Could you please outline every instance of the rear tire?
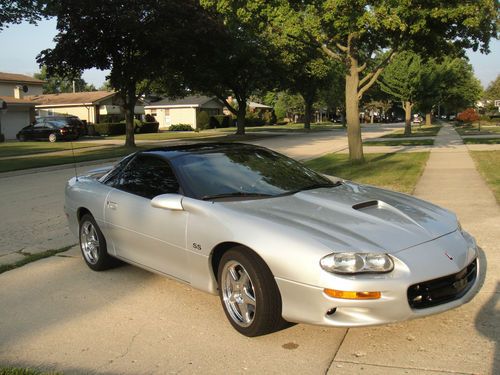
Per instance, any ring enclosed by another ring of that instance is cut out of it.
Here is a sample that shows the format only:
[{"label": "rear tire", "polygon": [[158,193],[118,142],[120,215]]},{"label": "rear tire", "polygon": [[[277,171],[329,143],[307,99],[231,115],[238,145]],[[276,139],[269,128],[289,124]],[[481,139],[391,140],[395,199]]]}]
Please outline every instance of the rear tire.
[{"label": "rear tire", "polygon": [[110,256],[107,251],[106,241],[101,231],[92,215],[88,214],[84,214],[80,220],[79,229],[80,248],[82,253],[83,258],[88,267],[95,271],[102,271],[116,266],[119,262],[117,259]]},{"label": "rear tire", "polygon": [[218,269],[219,294],[225,314],[232,326],[240,333],[249,337],[259,336],[273,332],[283,327],[281,296],[273,276],[265,262],[255,252],[243,247],[236,247],[223,254]]},{"label": "rear tire", "polygon": [[55,133],[51,133],[48,138],[49,142],[54,143],[55,141],[56,143],[58,139],[56,134]]}]

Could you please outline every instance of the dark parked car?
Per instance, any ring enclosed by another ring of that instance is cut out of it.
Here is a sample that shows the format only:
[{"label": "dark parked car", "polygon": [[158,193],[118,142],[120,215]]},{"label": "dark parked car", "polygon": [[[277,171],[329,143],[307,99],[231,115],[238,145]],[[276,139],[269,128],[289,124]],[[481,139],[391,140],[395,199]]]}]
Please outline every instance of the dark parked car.
[{"label": "dark parked car", "polygon": [[41,122],[25,127],[19,131],[16,137],[19,141],[34,140],[47,140],[51,142],[55,142],[61,140],[73,140],[78,138],[78,133],[76,128],[69,126],[63,122],[55,121],[48,122]]},{"label": "dark parked car", "polygon": [[75,128],[79,136],[86,135],[87,133],[87,129],[86,124],[82,121],[76,116],[48,116],[44,117],[39,117],[35,122],[35,124],[51,122],[55,121],[63,123],[70,127]]}]

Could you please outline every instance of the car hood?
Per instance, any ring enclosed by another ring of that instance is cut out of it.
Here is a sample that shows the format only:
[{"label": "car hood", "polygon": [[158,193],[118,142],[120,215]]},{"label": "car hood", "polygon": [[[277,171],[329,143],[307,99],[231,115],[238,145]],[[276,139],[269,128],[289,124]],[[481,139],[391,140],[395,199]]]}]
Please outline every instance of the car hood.
[{"label": "car hood", "polygon": [[342,251],[388,252],[394,253],[440,237],[457,229],[457,219],[453,213],[429,203],[410,196],[373,187],[347,182],[336,187],[316,189],[300,192],[293,195],[274,198],[220,203],[228,209],[236,211],[250,219],[255,218],[268,221],[273,230],[289,231],[295,235],[300,232],[319,241],[331,249]]}]

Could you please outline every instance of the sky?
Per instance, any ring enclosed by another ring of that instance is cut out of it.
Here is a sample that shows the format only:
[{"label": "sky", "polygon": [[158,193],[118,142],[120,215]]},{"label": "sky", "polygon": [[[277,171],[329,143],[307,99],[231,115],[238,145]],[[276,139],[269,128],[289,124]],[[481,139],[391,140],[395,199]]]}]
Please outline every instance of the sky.
[{"label": "sky", "polygon": [[[0,32],[0,71],[8,73],[18,73],[32,76],[34,73],[39,72],[39,68],[36,62],[36,56],[43,50],[54,46],[53,38],[56,34],[56,20],[53,19],[40,22],[37,26],[26,23],[18,25],[12,25]],[[476,75],[480,80],[484,88],[500,74],[500,40],[493,39],[490,43],[491,54],[486,55],[469,50],[467,54],[474,69]],[[102,85],[108,72],[93,69],[84,72],[82,79],[98,88]]]}]

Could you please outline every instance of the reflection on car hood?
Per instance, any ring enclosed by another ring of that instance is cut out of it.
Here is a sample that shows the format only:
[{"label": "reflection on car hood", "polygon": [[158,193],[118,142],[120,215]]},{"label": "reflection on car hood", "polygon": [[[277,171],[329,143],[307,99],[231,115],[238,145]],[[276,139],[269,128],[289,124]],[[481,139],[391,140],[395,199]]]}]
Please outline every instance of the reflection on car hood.
[{"label": "reflection on car hood", "polygon": [[457,229],[457,222],[454,214],[444,209],[410,196],[373,187],[346,182],[338,187],[317,189],[300,192],[293,195],[266,199],[222,203],[227,209],[236,210],[240,214],[248,215],[272,222],[283,230],[288,230],[310,236],[335,250],[351,250],[395,253],[402,250],[440,237]]}]

